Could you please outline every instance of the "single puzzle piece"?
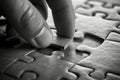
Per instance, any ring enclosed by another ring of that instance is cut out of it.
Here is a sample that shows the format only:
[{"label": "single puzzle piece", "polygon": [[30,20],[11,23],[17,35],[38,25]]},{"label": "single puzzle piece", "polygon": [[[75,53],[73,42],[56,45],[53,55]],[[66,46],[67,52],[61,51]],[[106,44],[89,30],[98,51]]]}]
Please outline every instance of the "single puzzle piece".
[{"label": "single puzzle piece", "polygon": [[[97,13],[103,13],[107,15],[108,16],[104,17],[105,19],[114,20],[120,20],[120,15],[119,14],[120,10],[120,6],[108,3],[102,2],[95,0],[97,1],[89,1],[91,0],[87,1],[85,5],[83,7],[83,3],[79,5],[82,5],[78,8],[76,10],[77,13],[83,14],[91,16],[93,16]],[[87,8],[88,5],[92,7],[91,8]]]},{"label": "single puzzle piece", "polygon": [[[59,79],[64,78],[68,80],[76,80],[76,75],[70,72],[69,73],[69,69],[75,64],[61,60],[62,57],[64,57],[64,54],[63,53],[58,51],[54,51],[52,55],[51,56],[40,54],[40,52],[38,51],[36,51],[31,53],[27,56],[33,57],[35,60],[33,62],[29,63],[27,63],[22,60],[23,61],[19,60],[17,61],[7,69],[4,71],[4,75],[5,74],[11,75],[18,79],[26,72],[32,72],[36,73],[37,77],[35,80],[61,80]],[[27,79],[26,77],[25,79]]]},{"label": "single puzzle piece", "polygon": [[76,22],[76,30],[81,31],[83,34],[88,33],[99,37],[103,39],[105,39],[107,36],[111,31],[115,31],[120,32],[120,30],[117,28],[115,28],[119,25],[119,21],[113,21],[105,20],[101,18],[97,15],[97,17],[95,17],[85,16],[80,14],[76,14],[77,17]]},{"label": "single puzzle piece", "polygon": [[68,38],[64,38],[57,36],[59,37],[55,36],[52,43],[53,46],[58,47],[65,49],[66,49],[73,40]]},{"label": "single puzzle piece", "polygon": [[70,69],[70,71],[76,74],[77,74],[77,80],[95,80],[88,75],[94,70],[89,68],[88,68],[77,65],[74,66],[74,67]]},{"label": "single puzzle piece", "polygon": [[[108,40],[105,40],[102,45],[96,48],[91,48],[87,46],[83,45],[78,46],[77,49],[81,51],[87,51],[91,53],[91,55],[84,59],[79,62],[78,64],[86,67],[95,69],[93,73],[90,74],[90,76],[96,79],[100,79],[101,80],[107,77],[106,76],[105,74],[107,73],[111,73],[115,74],[120,75],[120,68],[119,70],[120,66],[120,53],[119,55],[120,49],[120,43],[113,41],[109,40],[109,39],[113,39],[114,38],[109,38],[109,36],[108,36]],[[113,34],[112,32],[111,36],[112,35],[114,36],[115,35],[116,37],[117,33],[115,33]],[[118,38],[119,41],[119,35],[117,36]]]},{"label": "single puzzle piece", "polygon": [[34,51],[34,48],[27,44],[23,44],[25,45],[21,45],[20,47],[16,48],[12,48],[0,47],[0,72],[2,72],[8,67],[12,64],[18,59],[22,59],[27,62],[28,62],[28,63],[33,61],[34,59],[31,57],[27,56],[30,52]]}]

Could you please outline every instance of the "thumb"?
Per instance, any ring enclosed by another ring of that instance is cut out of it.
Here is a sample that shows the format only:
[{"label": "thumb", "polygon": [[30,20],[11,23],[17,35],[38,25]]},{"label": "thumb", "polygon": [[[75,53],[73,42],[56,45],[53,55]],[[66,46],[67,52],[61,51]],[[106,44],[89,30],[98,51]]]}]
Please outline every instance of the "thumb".
[{"label": "thumb", "polygon": [[42,17],[40,12],[27,0],[1,0],[0,3],[0,10],[5,17],[6,17],[8,21],[16,30],[22,37],[36,47],[42,48],[46,47],[50,45],[52,41],[52,34],[50,30],[43,17]]}]

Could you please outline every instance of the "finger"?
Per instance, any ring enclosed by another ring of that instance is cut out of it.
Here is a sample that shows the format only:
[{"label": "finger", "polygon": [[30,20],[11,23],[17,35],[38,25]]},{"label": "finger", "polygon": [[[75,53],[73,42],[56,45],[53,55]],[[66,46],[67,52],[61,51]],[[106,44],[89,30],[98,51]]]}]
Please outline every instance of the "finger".
[{"label": "finger", "polygon": [[44,23],[45,23],[45,21],[42,16],[40,12],[27,0],[1,0],[0,3],[0,9],[5,17],[6,17],[8,21],[16,30],[24,39],[28,41],[35,46],[38,47],[42,48],[43,47],[47,47],[52,41],[52,35],[50,31]]},{"label": "finger", "polygon": [[55,25],[57,30],[57,35],[65,38],[73,38],[75,30],[75,17],[73,8],[71,0],[46,0],[52,11],[53,16]]},{"label": "finger", "polygon": [[41,13],[44,18],[47,19],[48,16],[47,5],[45,0],[30,0],[30,1]]}]

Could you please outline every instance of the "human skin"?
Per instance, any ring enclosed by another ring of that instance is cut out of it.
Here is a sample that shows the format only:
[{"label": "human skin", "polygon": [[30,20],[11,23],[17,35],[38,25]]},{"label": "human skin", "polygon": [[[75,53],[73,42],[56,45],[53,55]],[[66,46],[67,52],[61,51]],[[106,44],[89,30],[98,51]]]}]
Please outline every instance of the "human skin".
[{"label": "human skin", "polygon": [[[47,2],[50,8],[51,8],[55,24],[55,28],[56,26],[58,36],[60,36],[66,38],[71,38],[72,40],[74,33],[75,23],[75,19],[74,12],[71,1],[69,0],[45,0],[47,1],[39,0],[29,0],[31,1],[25,0],[0,0],[0,12],[2,12],[2,14],[7,20],[10,25],[11,26],[18,32],[20,36],[22,36],[25,40],[29,42],[34,46],[40,48],[44,48],[50,45],[53,39],[53,36],[48,24],[47,24],[45,20],[47,19],[47,13],[46,4]],[[36,5],[37,1],[41,1],[38,4],[37,3]]]}]

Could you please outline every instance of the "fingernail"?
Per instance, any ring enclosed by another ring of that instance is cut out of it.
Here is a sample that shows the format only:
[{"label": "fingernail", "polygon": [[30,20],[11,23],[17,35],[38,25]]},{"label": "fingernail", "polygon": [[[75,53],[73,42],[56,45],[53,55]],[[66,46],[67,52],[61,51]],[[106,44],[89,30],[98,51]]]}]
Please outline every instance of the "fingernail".
[{"label": "fingernail", "polygon": [[37,48],[39,45],[39,48],[43,48],[47,47],[51,44],[53,36],[52,37],[52,32],[47,28],[44,26],[40,32],[34,39],[34,41],[35,41],[37,45],[36,44]]}]

